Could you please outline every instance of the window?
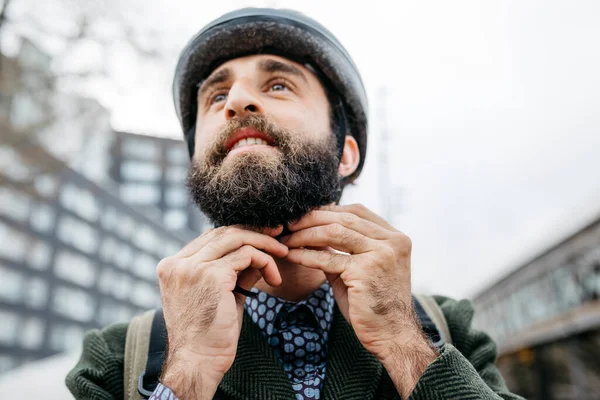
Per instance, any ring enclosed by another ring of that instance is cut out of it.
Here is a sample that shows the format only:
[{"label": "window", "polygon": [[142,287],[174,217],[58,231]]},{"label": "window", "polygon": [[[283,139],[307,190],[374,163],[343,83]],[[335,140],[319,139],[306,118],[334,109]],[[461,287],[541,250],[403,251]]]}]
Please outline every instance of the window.
[{"label": "window", "polygon": [[30,177],[31,172],[27,165],[19,153],[12,148],[7,146],[0,146],[0,172],[6,176],[16,181],[22,182],[28,180]]},{"label": "window", "polygon": [[117,246],[117,250],[114,256],[113,261],[118,267],[125,270],[129,270],[131,268],[131,264],[133,259],[133,251],[130,246],[125,243],[121,243]]},{"label": "window", "polygon": [[0,276],[2,277],[0,280],[0,298],[7,301],[11,303],[16,303],[20,302],[22,288],[22,284],[24,277],[21,273],[0,265]]},{"label": "window", "polygon": [[136,205],[147,205],[160,203],[159,202],[161,198],[161,193],[160,189],[157,185],[153,184],[129,183],[131,184],[125,184],[120,187],[120,196],[123,201],[129,204]]},{"label": "window", "polygon": [[167,229],[175,230],[184,228],[187,224],[188,220],[188,216],[185,211],[181,210],[173,209],[175,210],[169,210],[165,212],[164,217],[164,222]]},{"label": "window", "polygon": [[124,322],[128,321],[132,318],[135,313],[135,311],[129,307],[119,304],[113,301],[106,301],[101,304],[99,313],[97,317],[97,320],[100,325],[103,326],[118,322]]},{"label": "window", "polygon": [[56,351],[61,352],[80,346],[84,333],[83,328],[73,325],[68,326],[66,325],[55,325],[51,328],[50,335],[50,345],[51,349]]},{"label": "window", "polygon": [[53,295],[52,308],[56,313],[81,322],[87,322],[92,320],[94,313],[96,304],[94,298],[83,290],[69,288],[61,286],[55,288]]},{"label": "window", "polygon": [[179,165],[184,165],[188,163],[190,159],[189,154],[187,148],[187,143],[183,142],[176,145],[170,146],[167,151],[167,159],[169,163]]},{"label": "window", "polygon": [[89,221],[93,222],[97,220],[100,213],[99,205],[91,192],[82,188],[80,188],[72,184],[65,184],[61,189],[60,198],[60,202],[62,206]]},{"label": "window", "polygon": [[34,185],[38,193],[43,196],[47,198],[54,198],[58,187],[58,181],[57,177],[50,175],[37,175],[34,180]]},{"label": "window", "polygon": [[0,329],[0,343],[8,346],[12,346],[15,342],[18,335],[19,316],[16,313],[8,311],[0,310],[0,321],[2,321],[2,329]]},{"label": "window", "polygon": [[86,287],[92,287],[94,284],[96,276],[96,268],[92,261],[88,258],[78,254],[64,250],[62,250],[56,255],[54,269],[56,276],[64,280]]},{"label": "window", "polygon": [[112,237],[106,236],[103,241],[99,251],[99,254],[103,261],[113,263],[114,261],[116,250],[117,252],[118,242]]},{"label": "window", "polygon": [[148,280],[155,281],[157,278],[156,269],[158,262],[156,259],[144,253],[139,253],[134,259],[132,266],[132,269],[135,274],[140,277]]},{"label": "window", "polygon": [[188,198],[186,190],[183,186],[171,186],[166,190],[165,197],[165,202],[168,207],[182,207],[188,205]]},{"label": "window", "polygon": [[118,278],[117,274],[111,267],[105,266],[102,270],[98,282],[98,287],[101,292],[105,294],[111,294],[115,283]]},{"label": "window", "polygon": [[132,181],[153,182],[161,180],[162,172],[160,166],[157,164],[152,162],[136,161],[124,161],[121,165],[121,175],[124,181]]},{"label": "window", "polygon": [[31,268],[38,270],[45,270],[49,266],[51,255],[51,249],[49,245],[43,241],[39,240],[34,240],[31,244],[29,250],[27,254],[27,262]]},{"label": "window", "polygon": [[50,231],[54,226],[55,215],[55,211],[49,205],[40,203],[32,207],[31,212],[30,219],[30,223],[33,229],[37,231],[42,233],[46,233]]},{"label": "window", "polygon": [[7,217],[13,220],[20,222],[27,220],[31,207],[30,200],[26,195],[15,190],[5,187],[0,187],[0,212]]},{"label": "window", "polygon": [[182,185],[183,185],[187,176],[187,169],[184,167],[181,167],[173,166],[168,169],[166,173],[166,180],[172,183],[178,183]]},{"label": "window", "polygon": [[48,283],[40,278],[30,278],[25,281],[23,285],[23,290],[22,294],[25,305],[35,309],[42,309],[47,306],[48,298]]},{"label": "window", "polygon": [[57,236],[62,242],[73,246],[82,251],[91,254],[95,253],[97,249],[99,240],[97,231],[92,227],[81,221],[69,216],[63,216],[59,222],[57,230]]},{"label": "window", "polygon": [[116,210],[112,207],[107,207],[104,211],[101,216],[101,224],[104,229],[108,232],[110,232],[114,230],[117,224],[117,214]]},{"label": "window", "polygon": [[29,349],[36,349],[41,347],[44,338],[45,324],[43,320],[36,318],[30,317],[22,322],[20,338],[20,343],[24,348]]},{"label": "window", "polygon": [[124,300],[128,298],[131,294],[132,284],[131,279],[127,276],[123,274],[116,274],[117,280],[116,278],[112,289],[112,293],[116,298],[120,300]]},{"label": "window", "polygon": [[161,242],[158,237],[156,233],[150,226],[146,225],[141,225],[132,239],[134,244],[141,249],[145,250],[149,252],[154,253],[160,248]]},{"label": "window", "polygon": [[131,235],[135,229],[135,221],[130,217],[126,215],[122,215],[118,218],[118,222],[116,224],[116,230],[119,235],[124,239],[128,239]]},{"label": "window", "polygon": [[132,302],[142,308],[153,308],[159,306],[160,302],[159,290],[158,288],[143,282],[137,282],[132,289],[130,298]]},{"label": "window", "polygon": [[123,156],[130,158],[134,158],[148,160],[159,160],[161,149],[156,139],[140,137],[124,137],[122,144],[122,150]]},{"label": "window", "polygon": [[7,225],[0,221],[0,243],[10,243],[10,245],[0,245],[0,257],[3,257],[21,264],[27,251],[28,245],[30,241],[28,236]]}]

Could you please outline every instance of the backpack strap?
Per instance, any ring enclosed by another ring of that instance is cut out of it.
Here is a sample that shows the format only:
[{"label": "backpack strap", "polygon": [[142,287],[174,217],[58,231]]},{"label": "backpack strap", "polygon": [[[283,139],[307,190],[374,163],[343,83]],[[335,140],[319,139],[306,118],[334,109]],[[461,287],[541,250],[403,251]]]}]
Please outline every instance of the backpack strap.
[{"label": "backpack strap", "polygon": [[429,334],[428,330],[431,329],[431,326],[427,326],[427,322],[434,327],[437,332],[437,339],[434,334],[429,336],[437,347],[439,347],[445,343],[452,344],[452,339],[447,321],[439,305],[432,296],[420,294],[413,294],[413,300],[415,304],[415,308],[423,326],[423,329]]},{"label": "backpack strap", "polygon": [[124,386],[125,400],[132,400],[149,399],[158,384],[162,369],[167,341],[166,326],[162,309],[149,311],[132,319],[128,329],[126,341],[125,356]]},{"label": "backpack strap", "polygon": [[138,393],[138,378],[141,372],[143,372],[146,366],[150,337],[150,333],[155,311],[151,310],[141,315],[134,317],[130,323],[127,332],[125,349],[124,372],[124,396],[125,400],[139,400],[140,396]]}]

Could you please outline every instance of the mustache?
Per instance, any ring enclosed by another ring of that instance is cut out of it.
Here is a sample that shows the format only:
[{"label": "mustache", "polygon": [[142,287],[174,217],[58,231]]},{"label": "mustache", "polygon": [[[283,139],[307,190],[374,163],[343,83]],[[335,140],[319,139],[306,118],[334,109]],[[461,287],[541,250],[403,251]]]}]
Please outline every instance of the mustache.
[{"label": "mustache", "polygon": [[264,134],[272,139],[272,145],[280,148],[283,152],[288,148],[291,140],[291,134],[285,129],[279,128],[266,117],[262,115],[255,115],[253,114],[246,117],[238,119],[237,118],[229,120],[217,135],[212,144],[207,150],[206,158],[217,162],[223,159],[227,154],[226,144],[230,137],[238,130],[244,128],[252,128]]}]

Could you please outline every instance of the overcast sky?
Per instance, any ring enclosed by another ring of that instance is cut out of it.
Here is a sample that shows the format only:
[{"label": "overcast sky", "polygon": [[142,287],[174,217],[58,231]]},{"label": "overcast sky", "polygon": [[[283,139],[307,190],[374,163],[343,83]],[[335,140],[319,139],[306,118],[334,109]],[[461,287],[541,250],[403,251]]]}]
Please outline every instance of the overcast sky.
[{"label": "overcast sky", "polygon": [[[378,212],[384,212],[383,196],[396,208],[391,221],[413,239],[413,283],[415,291],[436,292],[456,297],[469,296],[600,213],[600,12],[600,1],[563,1],[538,0],[516,1],[378,1],[358,2],[318,1],[214,2],[153,0],[136,16],[162,33],[158,39],[168,60],[158,66],[140,62],[125,50],[112,61],[114,77],[122,89],[110,92],[98,85],[95,96],[112,111],[115,128],[181,137],[172,104],[170,86],[177,53],[205,23],[232,9],[247,5],[295,8],[322,22],[343,42],[361,70],[371,103],[371,125],[366,166],[358,184],[344,195],[344,202],[361,202]],[[381,151],[388,151],[387,184],[382,185]],[[388,142],[382,145],[382,129],[387,126]],[[379,95],[383,86],[389,95]]]}]

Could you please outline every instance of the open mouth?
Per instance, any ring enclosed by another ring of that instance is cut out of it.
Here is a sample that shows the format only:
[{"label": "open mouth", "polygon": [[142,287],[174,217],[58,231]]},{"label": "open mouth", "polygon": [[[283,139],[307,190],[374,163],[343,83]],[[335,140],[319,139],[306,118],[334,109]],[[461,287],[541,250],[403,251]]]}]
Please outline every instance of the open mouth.
[{"label": "open mouth", "polygon": [[225,144],[225,148],[227,151],[227,153],[237,149],[244,148],[252,146],[269,146],[273,147],[273,139],[268,136],[262,132],[257,130],[253,128],[242,128],[235,131],[233,135],[229,138]]}]

